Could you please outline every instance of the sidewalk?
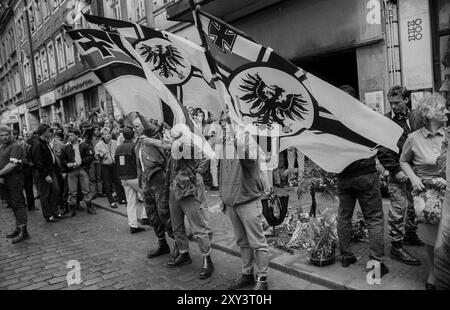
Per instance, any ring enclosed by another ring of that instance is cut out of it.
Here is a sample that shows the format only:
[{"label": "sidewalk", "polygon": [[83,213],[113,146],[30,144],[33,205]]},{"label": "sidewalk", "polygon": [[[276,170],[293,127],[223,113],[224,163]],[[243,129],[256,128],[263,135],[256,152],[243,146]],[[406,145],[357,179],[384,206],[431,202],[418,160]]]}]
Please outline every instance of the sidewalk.
[{"label": "sidewalk", "polygon": [[[368,243],[358,243],[353,245],[353,250],[358,259],[357,263],[345,269],[341,267],[338,256],[335,264],[321,268],[311,265],[308,261],[305,251],[296,251],[293,255],[270,246],[270,267],[277,270],[290,274],[311,282],[334,289],[382,290],[423,290],[427,274],[427,260],[424,248],[418,247],[407,247],[408,251],[422,260],[422,266],[417,267],[404,265],[387,257],[386,263],[390,270],[389,274],[382,278],[382,285],[371,285],[367,284],[365,269],[369,254]],[[234,242],[233,228],[227,216],[214,207],[219,201],[218,192],[207,192],[207,197],[210,215],[208,220],[213,231],[213,248],[239,257],[239,251]],[[97,207],[119,214],[126,217],[126,208],[123,204],[117,209],[111,209],[104,197],[93,201]],[[299,205],[294,189],[287,188],[277,192],[290,195],[290,208]],[[385,199],[384,203],[385,217],[389,208],[389,202]],[[386,254],[389,250],[389,243],[386,235]],[[327,207],[338,208],[336,203]],[[304,210],[310,207],[306,204]],[[319,205],[319,210],[324,207]],[[387,233],[387,226],[385,232]]]}]

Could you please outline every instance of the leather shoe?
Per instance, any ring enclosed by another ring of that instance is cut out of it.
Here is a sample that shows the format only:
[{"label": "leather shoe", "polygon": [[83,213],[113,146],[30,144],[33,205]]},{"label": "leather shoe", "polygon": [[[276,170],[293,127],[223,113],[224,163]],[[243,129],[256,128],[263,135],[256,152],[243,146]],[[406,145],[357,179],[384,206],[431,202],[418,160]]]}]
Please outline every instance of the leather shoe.
[{"label": "leather shoe", "polygon": [[96,211],[95,211],[93,206],[91,205],[93,204],[88,204],[87,207],[87,213],[91,215],[95,215],[96,213]]},{"label": "leather shoe", "polygon": [[210,255],[203,257],[203,265],[199,275],[200,280],[201,279],[205,279],[209,278],[212,274],[214,270],[214,266],[212,261]]},{"label": "leather shoe", "polygon": [[10,239],[14,238],[18,236],[20,232],[20,229],[18,228],[17,227],[14,231],[6,235],[6,238]]},{"label": "leather shoe", "polygon": [[424,244],[417,235],[418,234],[413,234],[415,235],[406,236],[404,237],[403,244],[411,246],[424,246]]},{"label": "leather shoe", "polygon": [[133,228],[135,227],[130,227],[130,233],[133,234],[134,234],[145,231],[145,229],[141,227]]},{"label": "leather shoe", "polygon": [[50,223],[55,223],[59,221],[54,217],[52,216],[46,219],[46,221]]},{"label": "leather shoe", "polygon": [[30,206],[32,207],[28,207],[28,211],[37,211],[40,209],[35,206]]},{"label": "leather shoe", "polygon": [[432,284],[428,283],[426,283],[425,286],[425,290],[437,290],[436,286]]},{"label": "leather shoe", "polygon": [[19,234],[12,240],[12,244],[14,244],[22,242],[30,238],[30,237],[27,231],[27,227],[25,226],[19,228]]},{"label": "leather shoe", "polygon": [[355,264],[357,262],[357,258],[354,256],[350,256],[352,257],[342,257],[341,263],[342,267],[346,268],[350,266],[351,264]]},{"label": "leather shoe", "polygon": [[234,281],[233,283],[229,288],[228,286],[228,290],[235,290],[240,289],[254,285],[256,283],[255,278],[253,274],[242,274],[240,278]]},{"label": "leather shoe", "polygon": [[420,266],[421,264],[420,260],[414,257],[410,254],[402,247],[394,247],[394,245],[391,249],[390,253],[390,257],[393,259],[398,261],[404,264],[414,266]]},{"label": "leather shoe", "polygon": [[59,214],[55,216],[55,218],[60,219],[65,219],[65,217],[61,214]]},{"label": "leather shoe", "polygon": [[171,268],[180,267],[184,265],[191,264],[192,262],[191,258],[188,252],[184,252],[186,253],[181,253],[179,256],[172,260],[172,259],[167,262],[167,268]]},{"label": "leather shoe", "polygon": [[151,259],[167,254],[170,254],[170,249],[167,243],[166,239],[160,239],[162,240],[158,240],[158,247],[155,249],[149,252],[148,251],[147,258]]},{"label": "leather shoe", "polygon": [[118,207],[116,203],[112,203],[111,206],[111,208],[115,209],[119,208]]}]

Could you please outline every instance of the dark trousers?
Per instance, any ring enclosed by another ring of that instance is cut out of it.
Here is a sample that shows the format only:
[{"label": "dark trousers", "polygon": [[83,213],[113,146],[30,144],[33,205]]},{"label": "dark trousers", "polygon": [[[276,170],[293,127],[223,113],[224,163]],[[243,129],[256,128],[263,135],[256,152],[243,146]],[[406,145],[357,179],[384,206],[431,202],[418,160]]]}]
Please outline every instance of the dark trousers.
[{"label": "dark trousers", "polygon": [[6,176],[5,180],[6,190],[6,197],[8,205],[13,209],[14,214],[16,221],[16,227],[22,227],[27,225],[27,214],[23,192],[24,186],[24,174],[21,172],[13,172]]},{"label": "dark trousers", "polygon": [[32,168],[28,166],[24,166],[23,168],[24,180],[24,188],[26,199],[26,205],[28,209],[32,208],[35,206],[35,202],[33,188],[33,172]]},{"label": "dark trousers", "polygon": [[167,231],[168,237],[174,238],[170,214],[167,191],[165,183],[165,173],[161,170],[152,175],[150,178],[144,175],[143,194],[145,210],[148,218],[155,232],[156,236],[160,239],[164,239]]},{"label": "dark trousers", "polygon": [[353,255],[350,250],[350,246],[352,225],[352,221],[356,200],[359,202],[368,230],[370,242],[370,258],[376,260],[381,261],[384,256],[384,219],[381,194],[378,177],[378,173],[373,173],[351,178],[338,179],[338,195],[340,199],[337,222],[337,229],[340,246],[340,250],[342,257],[349,257]]},{"label": "dark trousers", "polygon": [[93,162],[90,167],[89,172],[90,182],[91,192],[96,195],[102,194],[103,192],[103,186],[101,174],[101,167],[102,167],[101,163],[95,162]]},{"label": "dark trousers", "polygon": [[113,187],[114,187],[118,200],[125,200],[125,194],[120,179],[118,175],[116,166],[114,165],[102,165],[102,174],[104,190],[108,200],[111,205],[115,201],[113,195],[112,196],[113,191]]},{"label": "dark trousers", "polygon": [[40,199],[41,206],[44,218],[48,219],[52,216],[58,215],[59,211],[58,207],[59,207],[58,203],[60,203],[62,199],[59,184],[57,180],[57,175],[55,171],[52,171],[50,175],[53,181],[51,184],[47,183],[44,177],[38,176],[38,188]]}]

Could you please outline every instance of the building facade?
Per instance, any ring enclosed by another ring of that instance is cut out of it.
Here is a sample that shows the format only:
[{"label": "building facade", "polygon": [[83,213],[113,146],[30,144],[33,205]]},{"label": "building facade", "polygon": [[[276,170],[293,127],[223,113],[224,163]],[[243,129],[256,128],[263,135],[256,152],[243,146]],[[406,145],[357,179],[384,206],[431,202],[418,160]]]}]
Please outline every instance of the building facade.
[{"label": "building facade", "polygon": [[15,27],[14,13],[13,9],[16,1],[5,1],[1,3],[0,12],[0,99],[1,123],[11,125],[15,130],[19,131],[22,123],[24,125],[24,120],[20,116],[23,110],[24,88],[22,83],[23,79],[21,75],[22,73],[20,62],[20,50],[17,41],[17,35]]},{"label": "building facade", "polygon": [[[442,82],[441,57],[449,49],[450,29],[450,0],[267,0],[263,1],[253,0],[227,1],[219,0],[197,0],[204,10],[225,20],[263,44],[268,45],[300,67],[336,86],[348,84],[357,89],[361,101],[380,113],[389,113],[389,105],[386,99],[387,90],[394,85],[403,85],[412,91],[412,104],[414,108],[425,94],[439,89]],[[82,118],[92,109],[99,107],[109,114],[120,114],[120,109],[98,80],[90,71],[65,33],[64,23],[75,27],[83,27],[80,11],[102,16],[134,22],[172,32],[200,44],[200,38],[194,25],[189,0],[104,0],[92,1],[70,0],[13,0],[3,2],[0,12],[0,100],[2,116],[1,121],[10,123],[16,127],[25,127],[33,129],[41,122],[68,122],[75,118]]]}]

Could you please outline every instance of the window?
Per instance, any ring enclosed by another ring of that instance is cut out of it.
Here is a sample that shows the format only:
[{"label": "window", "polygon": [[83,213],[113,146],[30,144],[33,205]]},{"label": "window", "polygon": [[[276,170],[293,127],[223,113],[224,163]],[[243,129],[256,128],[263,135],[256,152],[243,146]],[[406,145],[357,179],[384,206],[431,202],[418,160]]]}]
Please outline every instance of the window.
[{"label": "window", "polygon": [[68,36],[66,32],[64,35],[64,42],[65,52],[66,56],[67,68],[71,67],[75,62],[74,50],[74,46],[72,41]]},{"label": "window", "polygon": [[56,38],[56,53],[58,65],[58,71],[60,72],[64,70],[65,68],[66,62],[64,53],[64,49],[63,45],[62,36],[60,33]]},{"label": "window", "polygon": [[38,27],[42,26],[42,17],[40,7],[37,1],[33,1],[33,3],[35,19],[36,28],[40,28]]},{"label": "window", "polygon": [[22,92],[22,88],[20,78],[20,74],[18,70],[16,69],[14,73],[15,86],[16,90],[16,94],[18,94]]},{"label": "window", "polygon": [[55,54],[53,42],[52,41],[47,44],[47,50],[49,61],[50,73],[51,77],[54,77],[56,75],[57,71],[55,58]]},{"label": "window", "polygon": [[48,19],[50,15],[50,11],[49,2],[51,0],[42,0],[40,1],[42,9],[42,14],[44,21]]},{"label": "window", "polygon": [[18,42],[22,42],[24,39],[25,35],[23,25],[23,15],[21,15],[16,21],[17,26]]},{"label": "window", "polygon": [[113,19],[121,19],[121,15],[120,2],[118,0],[114,0],[111,6],[113,13]]},{"label": "window", "polygon": [[144,19],[146,11],[145,8],[145,1],[143,0],[138,0],[137,15],[138,20]]},{"label": "window", "polygon": [[59,5],[58,0],[50,0],[51,2],[51,10],[53,14],[56,10],[57,10]]},{"label": "window", "polygon": [[43,81],[47,81],[49,78],[48,63],[47,59],[47,55],[45,47],[43,47],[40,52],[41,64],[42,75]]},{"label": "window", "polygon": [[32,34],[34,34],[36,29],[36,25],[34,13],[34,6],[32,5],[31,4],[28,8],[29,14],[28,14],[30,25],[30,30]]},{"label": "window", "polygon": [[27,57],[23,65],[24,80],[25,86],[25,87],[27,90],[32,87],[32,79],[31,74],[30,63],[28,58]]},{"label": "window", "polygon": [[42,75],[40,59],[40,55],[41,54],[37,53],[34,55],[34,59],[35,71],[37,83],[40,84],[43,82],[42,79]]},{"label": "window", "polygon": [[145,1],[141,0],[131,0],[127,2],[128,21],[135,22],[139,21],[145,17]]}]

